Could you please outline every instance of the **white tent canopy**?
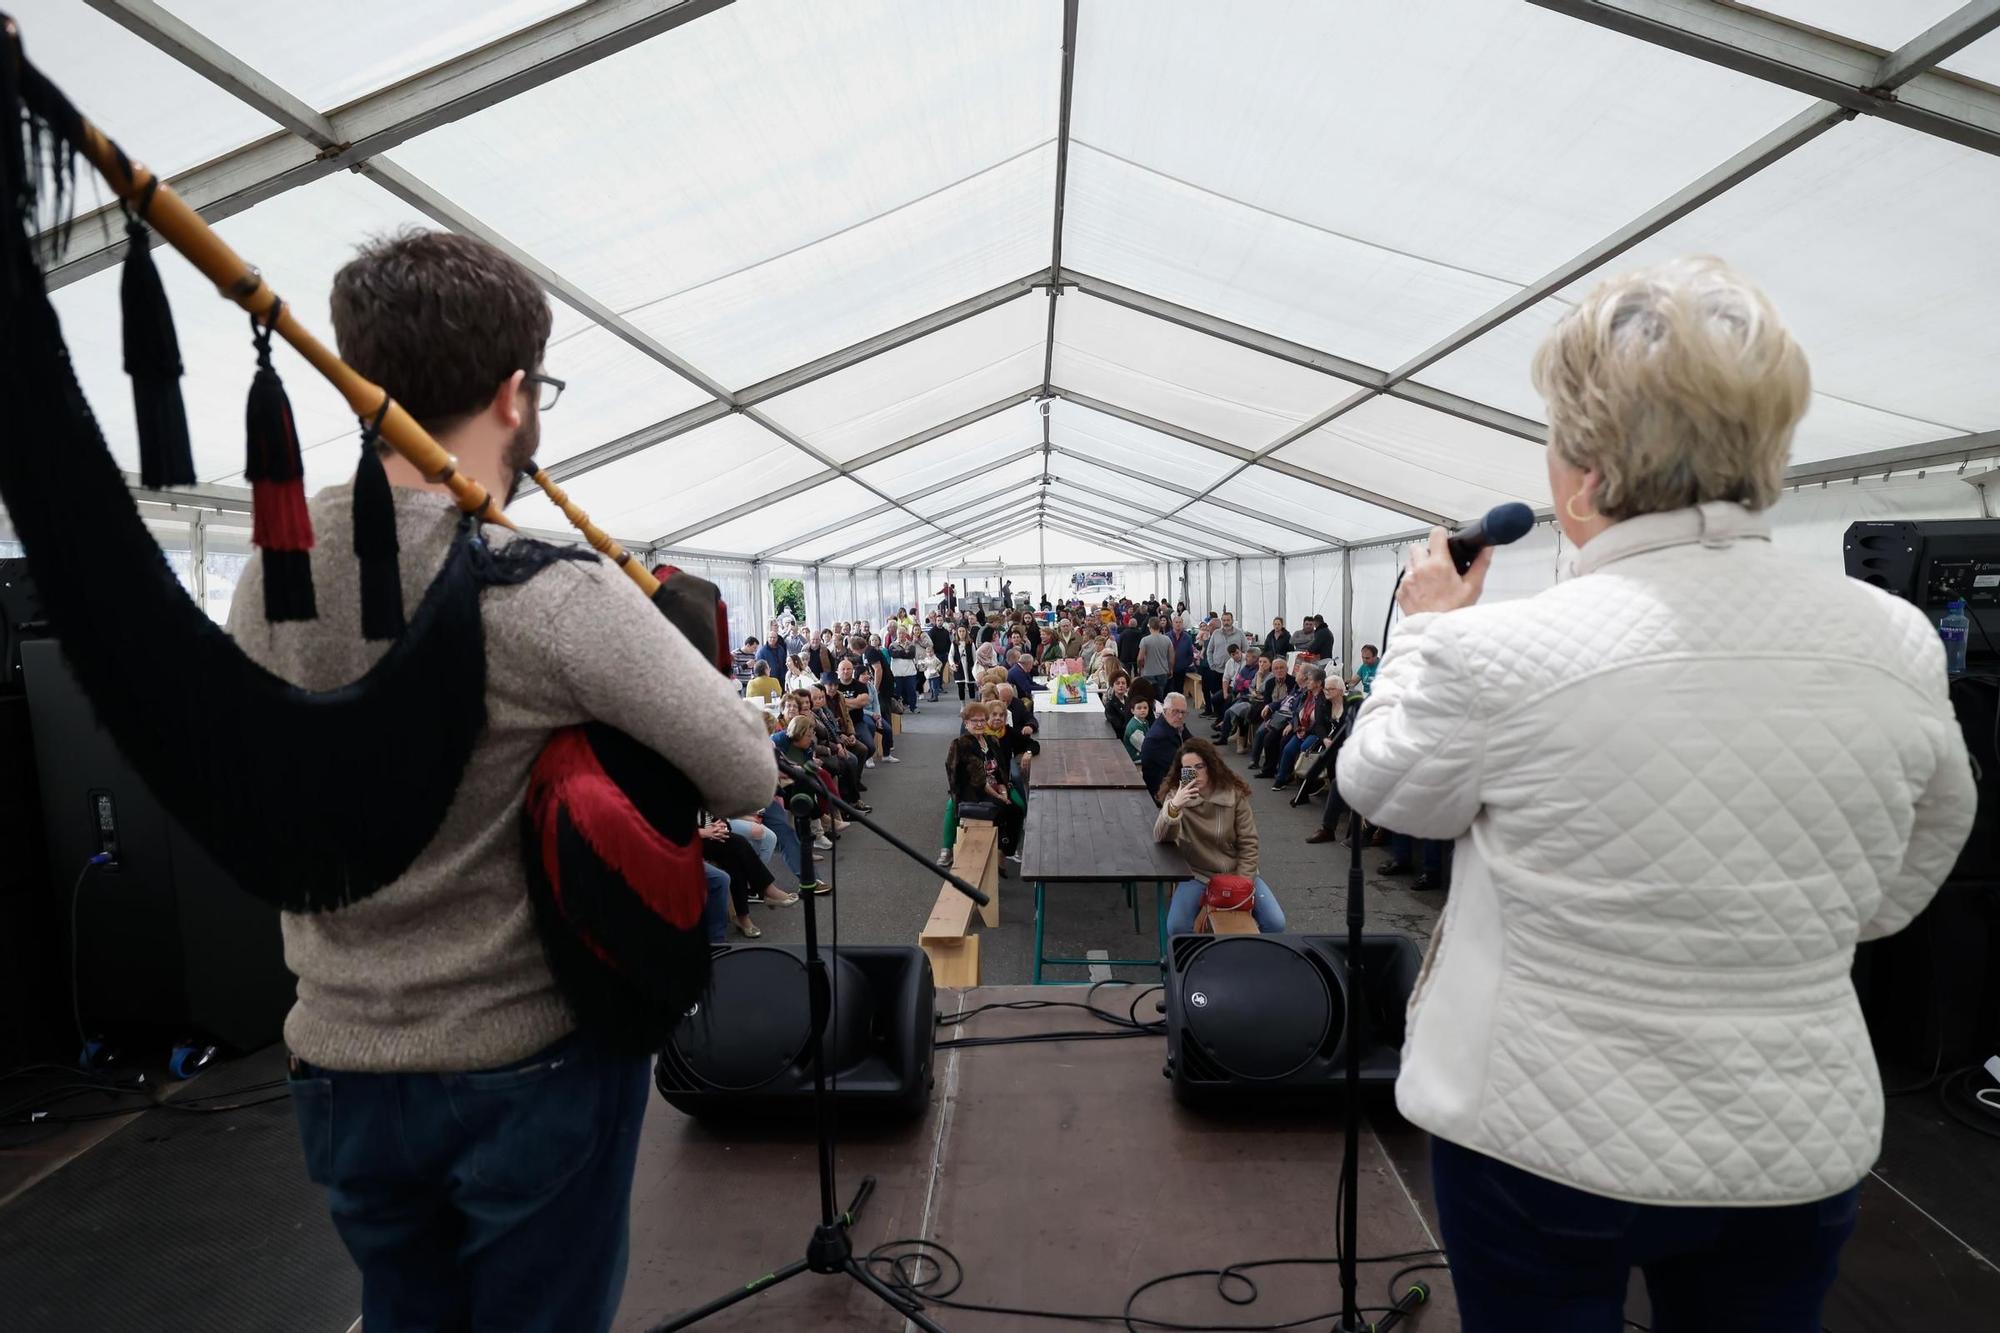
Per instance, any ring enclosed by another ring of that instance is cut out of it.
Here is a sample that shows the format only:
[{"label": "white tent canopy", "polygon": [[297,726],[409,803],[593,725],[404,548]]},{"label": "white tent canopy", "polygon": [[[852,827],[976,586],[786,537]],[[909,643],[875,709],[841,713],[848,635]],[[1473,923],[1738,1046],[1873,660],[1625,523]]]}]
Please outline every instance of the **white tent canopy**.
[{"label": "white tent canopy", "polygon": [[[324,329],[330,278],[361,238],[412,223],[484,235],[529,264],[556,300],[547,369],[571,386],[544,424],[543,463],[620,541],[734,581],[746,613],[766,600],[763,568],[805,570],[823,606],[909,603],[950,567],[1132,565],[1195,603],[1346,620],[1376,545],[1508,500],[1549,501],[1529,356],[1556,317],[1609,267],[1697,251],[1723,254],[1767,288],[1811,358],[1816,394],[1795,442],[1793,480],[1848,496],[1845,512],[1981,513],[1982,493],[1950,478],[2000,455],[2000,1],[1432,0],[1379,5],[1181,0],[843,0],[348,0],[334,7],[233,0],[11,0],[31,56],[128,150],[162,171],[314,326]],[[162,264],[183,342],[200,493],[185,549],[198,585],[235,506],[248,353],[244,320],[183,263]],[[82,381],[118,457],[137,466],[119,344],[116,209],[81,219],[51,278]],[[345,478],[357,440],[346,404],[297,366],[288,376],[313,487]],[[1525,593],[1553,578],[1557,539],[1544,530],[1511,559]],[[526,497],[512,511],[525,527],[562,529],[553,507]]]}]

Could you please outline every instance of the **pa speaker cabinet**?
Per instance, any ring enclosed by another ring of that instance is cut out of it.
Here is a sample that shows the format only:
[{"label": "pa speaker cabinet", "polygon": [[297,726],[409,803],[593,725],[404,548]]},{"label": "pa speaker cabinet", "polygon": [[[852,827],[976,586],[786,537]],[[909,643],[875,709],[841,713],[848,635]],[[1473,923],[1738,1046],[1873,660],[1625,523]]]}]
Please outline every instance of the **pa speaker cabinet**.
[{"label": "pa speaker cabinet", "polygon": [[[1170,940],[1165,986],[1168,1033],[1168,1073],[1177,1099],[1189,1105],[1239,1104],[1253,1100],[1285,1101],[1338,1095],[1344,1081],[1346,1008],[1355,992],[1345,936],[1280,934],[1272,935],[1181,935]],[[1363,935],[1359,988],[1362,1085],[1391,1085],[1399,1072],[1406,1006],[1422,965],[1421,951],[1408,937],[1384,933]]]},{"label": "pa speaker cabinet", "polygon": [[[655,1083],[664,1100],[698,1119],[806,1119],[812,1114],[813,1085],[808,975],[803,946],[717,946],[710,990],[682,1019],[656,1061]],[[931,1090],[936,991],[927,955],[913,946],[848,946],[820,951],[829,968],[830,1016],[825,1040],[828,1083],[844,1120],[890,1121],[922,1115]]]},{"label": "pa speaker cabinet", "polygon": [[[53,638],[21,644],[21,658],[33,731],[49,866],[48,890],[64,922],[74,922],[79,1007],[88,1029],[153,1038],[206,1037],[236,1051],[252,1051],[277,1040],[294,996],[294,979],[284,965],[278,910],[243,891],[160,805],[98,724]],[[101,852],[112,859],[84,874],[85,863]]]}]

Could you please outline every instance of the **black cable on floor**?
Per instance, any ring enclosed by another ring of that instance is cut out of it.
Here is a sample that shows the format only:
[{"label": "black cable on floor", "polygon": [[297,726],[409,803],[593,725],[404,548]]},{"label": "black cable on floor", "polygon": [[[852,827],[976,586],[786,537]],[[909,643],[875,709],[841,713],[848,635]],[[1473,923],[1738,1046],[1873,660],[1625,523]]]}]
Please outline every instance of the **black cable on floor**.
[{"label": "black cable on floor", "polygon": [[[1135,1333],[1142,1329],[1166,1330],[1170,1333],[1276,1333],[1327,1321],[1340,1315],[1337,1309],[1288,1321],[1257,1324],[1192,1324],[1137,1314],[1132,1307],[1149,1291],[1172,1282],[1197,1277],[1215,1277],[1218,1295],[1232,1305],[1246,1306],[1257,1300],[1260,1292],[1246,1271],[1263,1267],[1337,1264],[1336,1257],[1312,1256],[1243,1261],[1220,1268],[1187,1269],[1160,1275],[1132,1289],[1119,1313],[1066,1311],[982,1303],[953,1299],[965,1282],[966,1270],[957,1255],[941,1242],[901,1237],[875,1246],[863,1259],[889,1285],[917,1301],[947,1308],[1028,1318],[1117,1325]],[[1438,1254],[1433,1248],[1358,1259],[1357,1264],[1373,1264]],[[1387,1313],[1393,1307],[1363,1307],[1361,1313]],[[1443,1267],[1443,1264],[1417,1265],[1395,1276],[1426,1267]],[[1231,1295],[1230,1282],[1240,1284]]]}]

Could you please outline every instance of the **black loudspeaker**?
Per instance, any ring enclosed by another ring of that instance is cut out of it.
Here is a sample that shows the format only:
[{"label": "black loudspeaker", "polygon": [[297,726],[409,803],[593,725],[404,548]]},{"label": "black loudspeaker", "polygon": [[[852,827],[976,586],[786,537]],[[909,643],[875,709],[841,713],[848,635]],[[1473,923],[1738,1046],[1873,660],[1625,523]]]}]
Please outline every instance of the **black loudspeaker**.
[{"label": "black loudspeaker", "polygon": [[[1165,981],[1169,1076],[1177,1099],[1191,1105],[1338,1096],[1345,1074],[1345,1029],[1352,990],[1345,936],[1279,934],[1275,935],[1182,935],[1171,939]],[[1363,1086],[1392,1084],[1399,1071],[1407,1002],[1423,963],[1415,942],[1398,934],[1363,935],[1364,994],[1360,995]]]},{"label": "black loudspeaker", "polygon": [[[705,1119],[807,1119],[812,1111],[811,1033],[806,968],[803,946],[717,946],[710,993],[684,1016],[656,1062],[655,1082],[664,1100],[686,1114]],[[834,993],[826,1039],[827,1075],[843,1120],[889,1121],[920,1116],[927,1105],[931,1086],[936,994],[928,956],[913,946],[848,946],[821,950],[829,965]]]},{"label": "black loudspeaker", "polygon": [[[48,891],[65,927],[74,922],[79,1007],[87,1030],[171,1040],[198,1034],[236,1051],[254,1050],[277,1040],[294,996],[294,979],[284,965],[278,910],[245,893],[162,808],[101,728],[63,658],[57,640],[22,644],[21,655],[39,776],[49,864]],[[67,964],[68,932],[45,942]],[[110,859],[85,873],[85,864],[101,853]]]}]

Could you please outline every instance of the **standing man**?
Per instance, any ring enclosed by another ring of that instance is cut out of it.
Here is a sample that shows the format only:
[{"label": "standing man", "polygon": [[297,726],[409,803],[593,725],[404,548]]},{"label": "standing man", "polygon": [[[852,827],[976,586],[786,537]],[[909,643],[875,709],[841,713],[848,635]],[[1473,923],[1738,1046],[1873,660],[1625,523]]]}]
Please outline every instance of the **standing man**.
[{"label": "standing man", "polygon": [[787,670],[787,643],[776,620],[768,624],[766,640],[756,653],[756,659],[769,667],[771,676],[782,683]]},{"label": "standing man", "polygon": [[1219,719],[1229,703],[1225,674],[1230,667],[1230,653],[1233,648],[1240,654],[1247,645],[1248,637],[1235,623],[1233,613],[1225,610],[1221,615],[1219,625],[1212,629],[1207,642],[1202,671],[1207,714]]},{"label": "standing man", "polygon": [[1168,636],[1173,646],[1173,661],[1170,670],[1170,688],[1185,689],[1187,676],[1197,670],[1197,648],[1195,634],[1185,626],[1185,615],[1176,614],[1170,619]]},{"label": "standing man", "polygon": [[1313,629],[1308,650],[1323,662],[1331,662],[1335,655],[1333,634],[1324,617],[1316,615],[1311,618]]},{"label": "standing man", "polygon": [[1140,642],[1138,650],[1137,674],[1152,681],[1158,696],[1163,697],[1169,692],[1175,654],[1174,644],[1166,632],[1167,621],[1156,618],[1151,621],[1150,631]]},{"label": "standing man", "polygon": [[[557,561],[526,581],[480,594],[486,715],[443,825],[391,885],[343,908],[281,917],[286,964],[299,980],[284,1032],[291,1055],[289,1089],[311,1179],[324,1188],[334,1224],[361,1275],[362,1318],[370,1333],[482,1328],[600,1333],[611,1328],[625,1278],[631,1181],[648,1091],[648,1060],[615,1054],[578,1026],[545,961],[529,900],[520,816],[531,768],[558,728],[601,720],[672,762],[695,784],[698,804],[727,816],[763,810],[775,791],[775,764],[763,727],[726,680],[608,561]],[[538,383],[552,316],[536,278],[486,242],[448,233],[408,230],[368,242],[334,277],[330,308],[340,357],[387,392],[455,458],[458,471],[504,502],[539,443]],[[362,638],[360,568],[353,549],[353,488],[324,488],[308,504],[318,543],[310,554],[319,618],[274,626],[265,619],[259,562],[248,565],[228,628],[249,658],[299,688],[322,693],[354,684],[393,648]],[[442,566],[462,518],[449,492],[383,448],[405,586],[422,589]],[[487,525],[483,540],[502,549],[518,537]]]}]

